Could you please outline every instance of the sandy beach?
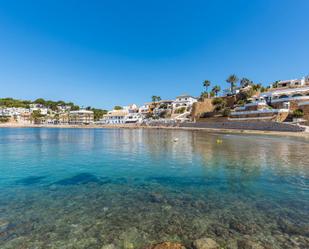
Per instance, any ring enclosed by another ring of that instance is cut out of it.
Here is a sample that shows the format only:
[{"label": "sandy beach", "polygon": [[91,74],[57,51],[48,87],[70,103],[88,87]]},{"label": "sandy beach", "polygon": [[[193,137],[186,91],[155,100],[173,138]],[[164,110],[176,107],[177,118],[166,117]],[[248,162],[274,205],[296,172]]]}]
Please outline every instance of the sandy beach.
[{"label": "sandy beach", "polygon": [[212,133],[236,134],[259,135],[287,136],[300,137],[309,139],[309,131],[301,132],[292,132],[272,131],[250,130],[225,129],[208,128],[184,127],[178,127],[156,126],[151,126],[131,124],[113,125],[45,125],[47,124],[41,125],[35,125],[12,123],[7,123],[3,124],[0,124],[0,128],[53,128],[58,129],[56,128],[75,129],[164,129],[181,130],[202,131]]}]

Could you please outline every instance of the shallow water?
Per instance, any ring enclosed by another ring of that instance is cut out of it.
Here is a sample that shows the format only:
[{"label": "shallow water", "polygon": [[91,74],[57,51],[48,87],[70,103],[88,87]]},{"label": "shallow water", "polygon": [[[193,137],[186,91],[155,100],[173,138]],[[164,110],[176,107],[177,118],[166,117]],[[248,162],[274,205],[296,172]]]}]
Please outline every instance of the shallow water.
[{"label": "shallow water", "polygon": [[[0,129],[0,248],[32,248],[87,248],[100,249],[112,243],[116,248],[136,249],[163,241],[178,241],[190,248],[193,240],[207,236],[214,239],[224,248],[246,248],[241,246],[243,241],[250,241],[266,248],[309,248],[309,141],[301,138],[283,138],[266,136],[210,134],[196,131],[101,129]],[[216,143],[217,139],[221,139],[223,143]]]}]

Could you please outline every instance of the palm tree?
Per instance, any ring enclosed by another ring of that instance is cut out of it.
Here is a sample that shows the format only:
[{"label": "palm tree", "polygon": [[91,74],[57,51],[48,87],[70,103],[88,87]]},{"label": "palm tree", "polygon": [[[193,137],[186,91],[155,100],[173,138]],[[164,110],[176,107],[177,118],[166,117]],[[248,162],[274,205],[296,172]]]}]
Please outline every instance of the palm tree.
[{"label": "palm tree", "polygon": [[279,84],[280,80],[275,81],[273,84],[272,82],[272,87],[275,88],[279,87],[278,86],[278,82]]},{"label": "palm tree", "polygon": [[161,97],[159,96],[154,96],[156,95],[152,96],[152,102],[155,103],[156,103],[156,102],[161,100]]},{"label": "palm tree", "polygon": [[206,89],[207,96],[208,94],[208,88],[211,84],[212,83],[208,80],[205,80],[203,83],[203,85]]},{"label": "palm tree", "polygon": [[247,78],[243,78],[240,80],[240,84],[243,88],[244,87],[248,86],[252,84],[252,81]]},{"label": "palm tree", "polygon": [[231,93],[234,93],[234,89],[236,86],[237,81],[238,83],[238,78],[235,74],[231,74],[233,75],[230,75],[226,81],[228,83],[230,83],[231,87]]},{"label": "palm tree", "polygon": [[213,91],[216,97],[217,97],[218,93],[221,91],[221,87],[219,85],[215,85],[212,89],[212,93]]}]

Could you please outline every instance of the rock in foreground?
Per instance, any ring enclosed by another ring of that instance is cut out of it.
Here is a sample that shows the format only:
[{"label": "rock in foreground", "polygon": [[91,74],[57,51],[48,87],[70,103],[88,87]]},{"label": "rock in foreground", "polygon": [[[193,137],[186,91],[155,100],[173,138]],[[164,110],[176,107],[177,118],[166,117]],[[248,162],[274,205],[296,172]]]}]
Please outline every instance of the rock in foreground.
[{"label": "rock in foreground", "polygon": [[183,245],[179,243],[169,242],[162,242],[164,243],[160,243],[155,245],[148,246],[142,249],[186,249]]},{"label": "rock in foreground", "polygon": [[197,249],[219,249],[220,247],[218,243],[212,239],[210,238],[200,238],[202,239],[195,240],[193,243],[194,248]]}]

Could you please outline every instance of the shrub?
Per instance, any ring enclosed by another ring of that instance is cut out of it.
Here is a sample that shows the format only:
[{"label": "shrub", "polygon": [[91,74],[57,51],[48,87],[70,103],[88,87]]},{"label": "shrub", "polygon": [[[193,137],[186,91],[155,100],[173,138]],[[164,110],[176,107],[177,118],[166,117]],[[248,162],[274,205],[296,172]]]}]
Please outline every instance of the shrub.
[{"label": "shrub", "polygon": [[303,110],[299,109],[295,110],[293,112],[293,117],[296,118],[302,118],[304,115]]},{"label": "shrub", "polygon": [[121,110],[124,109],[120,106],[116,106],[115,105],[114,110]]},{"label": "shrub", "polygon": [[214,105],[223,104],[221,103],[226,102],[221,98],[215,98],[212,100],[212,104]]},{"label": "shrub", "polygon": [[177,114],[181,114],[185,112],[186,108],[187,107],[181,107],[175,110],[176,115]]},{"label": "shrub", "polygon": [[200,96],[200,100],[202,101],[203,99],[208,98],[208,93],[206,92],[202,92]]},{"label": "shrub", "polygon": [[245,101],[241,99],[242,100],[238,100],[237,102],[238,103],[236,104],[241,106],[245,104]]},{"label": "shrub", "polygon": [[9,118],[7,117],[0,117],[0,123],[5,123],[9,121]]},{"label": "shrub", "polygon": [[227,117],[229,116],[231,112],[230,108],[226,107],[228,108],[225,108],[222,112],[222,116]]},{"label": "shrub", "polygon": [[214,109],[217,113],[218,112],[224,109],[225,108],[227,103],[225,102],[227,101],[222,98],[215,98],[212,101],[213,106],[214,104]]}]

